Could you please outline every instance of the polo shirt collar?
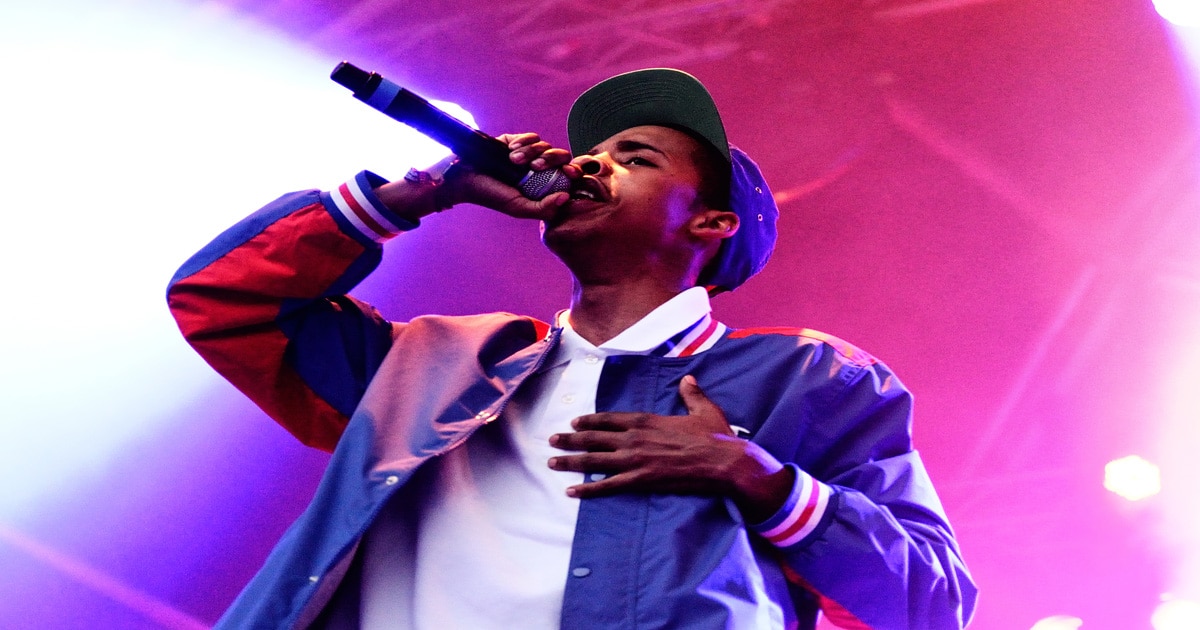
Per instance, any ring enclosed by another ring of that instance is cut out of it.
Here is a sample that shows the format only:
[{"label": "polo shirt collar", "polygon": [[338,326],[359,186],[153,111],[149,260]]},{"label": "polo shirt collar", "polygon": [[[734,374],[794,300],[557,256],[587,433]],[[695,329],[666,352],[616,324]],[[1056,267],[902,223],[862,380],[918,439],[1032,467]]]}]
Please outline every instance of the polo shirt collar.
[{"label": "polo shirt collar", "polygon": [[703,287],[692,287],[678,294],[649,313],[612,339],[596,348],[577,334],[570,326],[569,310],[561,311],[556,317],[556,324],[564,329],[562,341],[569,348],[583,344],[588,348],[594,348],[607,355],[622,354],[647,354],[659,356],[688,356],[707,349],[725,332],[726,327],[712,318],[708,294]]}]

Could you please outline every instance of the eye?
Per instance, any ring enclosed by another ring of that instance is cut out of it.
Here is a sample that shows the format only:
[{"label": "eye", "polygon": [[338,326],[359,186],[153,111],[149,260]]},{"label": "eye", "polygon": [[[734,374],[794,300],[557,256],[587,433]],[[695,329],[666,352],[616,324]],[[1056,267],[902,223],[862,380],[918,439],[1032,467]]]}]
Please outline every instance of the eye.
[{"label": "eye", "polygon": [[632,156],[625,160],[625,164],[629,165],[644,166],[648,166],[653,167],[657,165],[655,163],[641,156]]}]

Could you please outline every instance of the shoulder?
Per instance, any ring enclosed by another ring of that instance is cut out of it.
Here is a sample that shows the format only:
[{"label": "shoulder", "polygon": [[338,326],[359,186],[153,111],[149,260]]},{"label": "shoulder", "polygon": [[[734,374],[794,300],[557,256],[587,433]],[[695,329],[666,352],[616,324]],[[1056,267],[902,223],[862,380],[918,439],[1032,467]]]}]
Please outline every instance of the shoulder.
[{"label": "shoulder", "polygon": [[742,340],[751,343],[790,345],[801,347],[819,346],[827,348],[847,362],[864,367],[880,363],[874,356],[858,347],[836,336],[812,329],[791,327],[755,327],[753,328],[731,329],[726,337],[732,341]]},{"label": "shoulder", "polygon": [[405,324],[400,324],[400,329],[407,334],[427,335],[449,341],[455,339],[474,339],[481,342],[488,339],[504,338],[516,340],[526,343],[532,343],[544,338],[548,335],[550,328],[549,324],[533,317],[503,312],[467,315],[424,315],[417,317]]}]

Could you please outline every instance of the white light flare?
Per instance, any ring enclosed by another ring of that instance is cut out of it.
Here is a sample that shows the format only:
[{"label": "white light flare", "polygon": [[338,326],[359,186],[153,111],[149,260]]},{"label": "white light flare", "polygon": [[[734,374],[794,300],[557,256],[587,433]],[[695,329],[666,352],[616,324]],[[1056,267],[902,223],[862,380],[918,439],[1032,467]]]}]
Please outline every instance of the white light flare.
[{"label": "white light flare", "polygon": [[1200,26],[1200,4],[1195,0],[1154,0],[1155,7],[1160,16],[1175,25],[1186,27],[1195,27]]},{"label": "white light flare", "polygon": [[1167,597],[1156,608],[1151,617],[1151,624],[1154,630],[1195,630],[1200,627],[1200,603],[1182,599],[1175,599]]},{"label": "white light flare", "polygon": [[1158,494],[1161,490],[1161,476],[1158,466],[1136,455],[1130,455],[1110,462],[1105,465],[1104,486],[1109,491],[1130,501],[1139,501]]},{"label": "white light flare", "polygon": [[1030,630],[1076,630],[1084,624],[1082,618],[1064,615],[1056,615],[1050,617],[1044,618],[1035,623]]},{"label": "white light flare", "polygon": [[1173,574],[1167,589],[1179,600],[1200,601],[1200,470],[1200,391],[1195,384],[1200,381],[1200,332],[1195,325],[1200,319],[1200,295],[1189,289],[1171,288],[1174,307],[1171,317],[1160,320],[1156,328],[1164,340],[1162,373],[1152,411],[1157,420],[1154,424],[1157,447],[1152,457],[1163,469],[1163,494],[1156,503],[1161,515],[1157,525],[1160,542],[1169,550]]},{"label": "white light flare", "polygon": [[214,3],[136,0],[115,3],[91,0],[0,3],[0,56],[6,59],[4,115],[0,119],[0,177],[4,177],[5,227],[0,232],[0,264],[7,298],[0,335],[0,520],[54,494],[54,489],[101,469],[152,427],[178,421],[198,392],[215,385],[219,379],[184,345],[165,308],[164,291],[171,274],[192,252],[252,210],[290,190],[333,187],[365,168],[391,178],[444,157],[446,149],[358,101],[327,77],[338,61],[288,43],[286,37]]}]

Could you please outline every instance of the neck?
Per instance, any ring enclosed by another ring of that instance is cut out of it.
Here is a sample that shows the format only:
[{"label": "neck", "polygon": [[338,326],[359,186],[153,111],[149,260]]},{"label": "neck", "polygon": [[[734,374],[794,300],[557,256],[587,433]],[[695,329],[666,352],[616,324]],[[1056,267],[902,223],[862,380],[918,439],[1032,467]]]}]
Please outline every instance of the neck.
[{"label": "neck", "polygon": [[573,329],[582,337],[594,345],[598,346],[613,338],[637,322],[656,308],[687,288],[687,286],[669,286],[644,279],[640,280],[628,280],[613,284],[584,284],[576,280],[571,301],[570,321]]}]

